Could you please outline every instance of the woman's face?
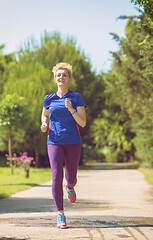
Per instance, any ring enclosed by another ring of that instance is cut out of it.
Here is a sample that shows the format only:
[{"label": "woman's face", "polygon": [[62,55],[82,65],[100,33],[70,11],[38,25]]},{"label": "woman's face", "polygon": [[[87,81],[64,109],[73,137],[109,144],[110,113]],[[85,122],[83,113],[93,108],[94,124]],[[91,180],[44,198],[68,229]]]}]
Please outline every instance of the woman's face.
[{"label": "woman's face", "polygon": [[55,81],[59,87],[66,86],[64,87],[68,87],[70,82],[71,82],[71,78],[69,76],[68,70],[64,69],[59,69],[56,73]]}]

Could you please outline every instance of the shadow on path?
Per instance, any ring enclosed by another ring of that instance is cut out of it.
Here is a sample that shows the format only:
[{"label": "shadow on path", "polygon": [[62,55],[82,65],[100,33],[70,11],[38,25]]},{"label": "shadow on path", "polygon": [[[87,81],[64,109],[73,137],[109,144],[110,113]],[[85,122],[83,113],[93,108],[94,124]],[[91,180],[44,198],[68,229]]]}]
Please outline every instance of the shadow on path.
[{"label": "shadow on path", "polygon": [[[71,216],[67,217],[67,222],[68,228],[123,228],[132,227],[136,228],[141,227],[153,227],[153,218],[143,217],[144,218],[132,217],[111,216],[94,216],[74,217],[69,217]],[[58,217],[49,215],[50,216],[37,216],[33,215],[32,217],[20,217],[4,219],[2,218],[1,217],[0,222],[4,222],[3,223],[7,221],[7,223],[14,224],[17,226],[24,227],[37,227],[52,228],[56,227],[56,222],[57,218]]]},{"label": "shadow on path", "polygon": [[[67,199],[64,199],[64,205],[68,216],[67,221],[69,228],[114,228],[137,227],[153,227],[153,217],[135,217],[109,216],[105,216],[105,210],[112,209],[115,207],[110,202],[100,201],[94,201],[79,199],[76,204],[73,205],[69,203]],[[18,198],[14,197],[12,198],[8,198],[0,200],[0,213],[1,214],[0,222],[5,222],[12,223],[18,226],[37,227],[56,227],[56,216],[51,214],[52,212],[56,212],[55,205],[53,199],[43,198],[44,197],[37,198],[27,197]],[[8,217],[3,218],[3,214],[7,213],[33,213],[33,215],[16,215],[12,215]],[[94,216],[92,211],[100,212],[102,209],[103,215]],[[82,211],[82,217],[78,216],[78,208],[80,214]],[[73,212],[73,217],[69,216],[69,212]],[[40,214],[45,212],[46,212],[47,216],[42,214]],[[41,213],[38,215],[34,213],[36,213]]]},{"label": "shadow on path", "polygon": [[25,239],[13,238],[9,238],[3,237],[1,238],[0,239],[1,240],[28,240],[24,238]]},{"label": "shadow on path", "polygon": [[12,197],[14,198],[5,198],[0,200],[0,214],[9,213],[24,213],[41,212],[46,212],[55,211],[55,205],[53,199],[41,198],[42,197],[38,198],[18,198]]},{"label": "shadow on path", "polygon": [[92,216],[90,217],[74,218],[70,220],[69,225],[70,228],[116,228],[135,227],[153,227],[153,218],[145,218],[128,217],[114,216],[105,216],[99,217],[101,216],[96,216],[94,217]]},{"label": "shadow on path", "polygon": [[[0,214],[11,213],[31,213],[52,212],[56,212],[55,204],[53,200],[53,199],[44,198],[38,197],[37,198],[21,197],[19,198],[13,197],[9,198],[5,198],[0,200]],[[92,211],[97,210],[95,211],[103,210],[103,211],[114,208],[110,202],[108,201],[94,201],[79,199],[76,203],[72,205],[67,199],[64,199],[64,204],[66,212],[72,211],[77,212],[78,212],[78,210],[84,214],[88,211]]]}]

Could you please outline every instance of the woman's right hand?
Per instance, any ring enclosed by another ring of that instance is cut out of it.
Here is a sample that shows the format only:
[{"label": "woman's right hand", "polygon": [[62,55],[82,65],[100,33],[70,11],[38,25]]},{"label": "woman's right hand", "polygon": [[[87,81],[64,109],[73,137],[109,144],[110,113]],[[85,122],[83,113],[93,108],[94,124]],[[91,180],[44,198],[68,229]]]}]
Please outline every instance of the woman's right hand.
[{"label": "woman's right hand", "polygon": [[41,126],[41,130],[42,132],[46,132],[48,127],[47,123],[46,122],[42,122]]}]

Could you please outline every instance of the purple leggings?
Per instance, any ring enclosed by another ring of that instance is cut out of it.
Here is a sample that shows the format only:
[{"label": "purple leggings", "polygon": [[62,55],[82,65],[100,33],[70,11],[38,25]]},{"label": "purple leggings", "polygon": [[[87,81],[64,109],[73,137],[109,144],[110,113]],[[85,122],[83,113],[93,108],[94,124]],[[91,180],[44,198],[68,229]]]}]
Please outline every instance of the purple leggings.
[{"label": "purple leggings", "polygon": [[58,211],[64,210],[63,209],[63,164],[65,159],[65,176],[67,183],[68,188],[72,189],[76,184],[77,182],[77,169],[79,162],[81,150],[81,143],[77,143],[79,144],[56,145],[49,144],[48,147],[48,154],[52,171],[52,193],[53,197],[57,210]]}]

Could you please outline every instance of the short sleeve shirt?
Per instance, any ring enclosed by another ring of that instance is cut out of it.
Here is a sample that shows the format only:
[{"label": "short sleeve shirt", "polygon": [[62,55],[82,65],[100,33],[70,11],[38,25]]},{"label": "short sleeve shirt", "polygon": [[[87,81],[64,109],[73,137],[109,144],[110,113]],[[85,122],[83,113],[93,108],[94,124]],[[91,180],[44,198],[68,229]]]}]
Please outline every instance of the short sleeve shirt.
[{"label": "short sleeve shirt", "polygon": [[44,100],[43,105],[44,108],[49,110],[50,114],[50,120],[47,145],[48,144],[56,144],[60,145],[65,144],[71,144],[82,143],[78,125],[77,123],[70,112],[65,106],[65,102],[66,98],[72,103],[72,107],[76,110],[76,108],[80,106],[85,106],[86,108],[86,104],[83,98],[79,93],[69,90],[67,94],[66,94],[62,97],[61,98],[54,93],[45,96]]}]

